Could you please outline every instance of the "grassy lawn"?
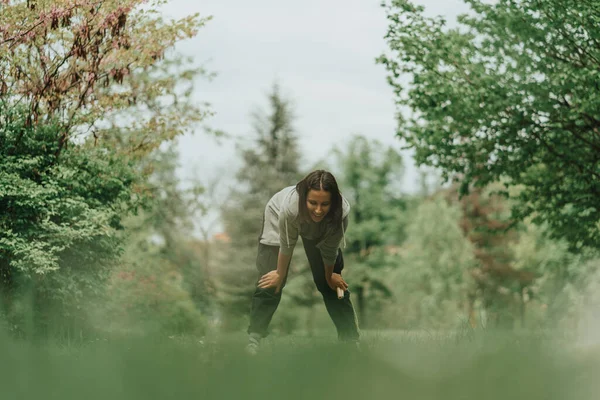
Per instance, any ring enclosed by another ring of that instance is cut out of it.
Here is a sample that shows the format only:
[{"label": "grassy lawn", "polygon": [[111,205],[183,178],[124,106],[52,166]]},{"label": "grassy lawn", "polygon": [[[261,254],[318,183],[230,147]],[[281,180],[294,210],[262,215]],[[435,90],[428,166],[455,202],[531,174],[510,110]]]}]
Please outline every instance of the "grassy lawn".
[{"label": "grassy lawn", "polygon": [[598,399],[600,395],[600,352],[598,347],[583,348],[574,346],[566,339],[537,335],[495,334],[487,332],[452,335],[392,332],[365,332],[361,352],[337,343],[334,337],[325,334],[318,337],[293,336],[271,337],[264,341],[260,354],[252,358],[243,352],[245,338],[243,334],[203,338],[168,338],[106,341],[102,340],[78,346],[34,345],[5,339],[0,343],[2,399],[80,399],[87,400],[130,399],[364,399],[458,399],[572,399],[577,400]]}]

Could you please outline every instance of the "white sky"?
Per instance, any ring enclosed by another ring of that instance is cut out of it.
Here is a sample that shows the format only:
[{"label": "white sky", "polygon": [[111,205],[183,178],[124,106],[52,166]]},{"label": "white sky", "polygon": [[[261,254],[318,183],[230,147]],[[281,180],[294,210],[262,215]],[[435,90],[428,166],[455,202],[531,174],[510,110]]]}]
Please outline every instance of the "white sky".
[{"label": "white sky", "polygon": [[[359,134],[397,147],[401,145],[395,135],[395,109],[392,88],[387,84],[385,67],[375,63],[375,58],[387,50],[384,38],[388,26],[381,0],[206,0],[202,1],[172,0],[165,8],[167,16],[178,17],[198,12],[203,16],[213,15],[213,19],[192,39],[179,44],[177,50],[194,57],[196,61],[218,74],[214,81],[199,81],[194,98],[211,103],[216,115],[205,121],[211,128],[223,130],[247,144],[252,140],[251,111],[266,107],[266,95],[276,80],[284,93],[293,102],[297,119],[295,123],[305,170],[325,157],[333,146],[343,147],[344,142],[351,134]],[[220,144],[199,130],[195,134],[182,137],[179,142],[181,168],[180,175],[184,180],[200,175],[205,181],[218,179],[230,186],[234,175],[241,165],[236,154],[235,140],[224,140]],[[458,0],[419,0],[430,15],[444,15],[449,22],[469,8]],[[416,189],[417,175],[410,156],[406,153],[405,160],[407,171],[401,186],[408,192]]]}]

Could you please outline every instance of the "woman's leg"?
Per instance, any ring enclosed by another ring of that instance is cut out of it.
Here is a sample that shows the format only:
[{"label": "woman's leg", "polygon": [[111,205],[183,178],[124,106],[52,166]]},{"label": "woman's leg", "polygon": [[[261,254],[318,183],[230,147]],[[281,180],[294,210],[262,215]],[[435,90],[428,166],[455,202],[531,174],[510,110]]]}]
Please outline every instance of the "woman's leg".
[{"label": "woman's leg", "polygon": [[[326,282],[324,265],[320,251],[316,246],[318,241],[303,239],[304,248],[312,271],[314,281],[320,293],[322,294],[326,308],[337,330],[339,339],[343,341],[358,341],[360,337],[358,323],[355,311],[350,298],[350,292],[346,291],[343,299],[338,299],[336,291],[332,290]],[[334,272],[340,274],[344,266],[343,256],[341,250],[338,250],[338,255],[334,267]]]},{"label": "woman's leg", "polygon": [[[250,317],[250,323],[247,332],[251,335],[259,337],[266,337],[268,333],[268,327],[281,299],[282,290],[285,285],[286,279],[284,279],[281,289],[276,295],[274,288],[263,289],[256,287],[252,299]],[[259,243],[256,264],[259,274],[256,284],[262,276],[269,272],[277,269],[277,260],[280,247],[264,245]]]}]

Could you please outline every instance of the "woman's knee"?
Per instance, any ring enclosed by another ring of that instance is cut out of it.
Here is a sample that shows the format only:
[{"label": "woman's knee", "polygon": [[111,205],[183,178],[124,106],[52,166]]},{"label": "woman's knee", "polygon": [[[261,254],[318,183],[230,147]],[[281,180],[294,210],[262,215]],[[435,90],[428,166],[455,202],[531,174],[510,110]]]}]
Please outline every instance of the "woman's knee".
[{"label": "woman's knee", "polygon": [[325,297],[336,297],[336,294],[329,286],[325,281],[321,282],[319,282],[315,281],[316,286],[318,291]]},{"label": "woman's knee", "polygon": [[276,294],[275,292],[275,288],[256,288],[254,295],[254,297],[258,298],[269,299],[280,299],[281,297],[283,288],[281,288]]}]

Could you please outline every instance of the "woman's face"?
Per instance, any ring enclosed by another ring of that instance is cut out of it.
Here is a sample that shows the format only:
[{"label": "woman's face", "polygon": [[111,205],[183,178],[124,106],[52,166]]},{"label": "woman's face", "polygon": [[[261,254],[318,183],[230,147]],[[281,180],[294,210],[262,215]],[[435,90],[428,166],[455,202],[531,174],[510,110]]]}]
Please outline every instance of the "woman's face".
[{"label": "woman's face", "polygon": [[331,193],[323,190],[319,190],[309,189],[307,196],[306,204],[309,214],[311,218],[314,222],[318,222],[322,221],[329,211],[331,206]]}]

